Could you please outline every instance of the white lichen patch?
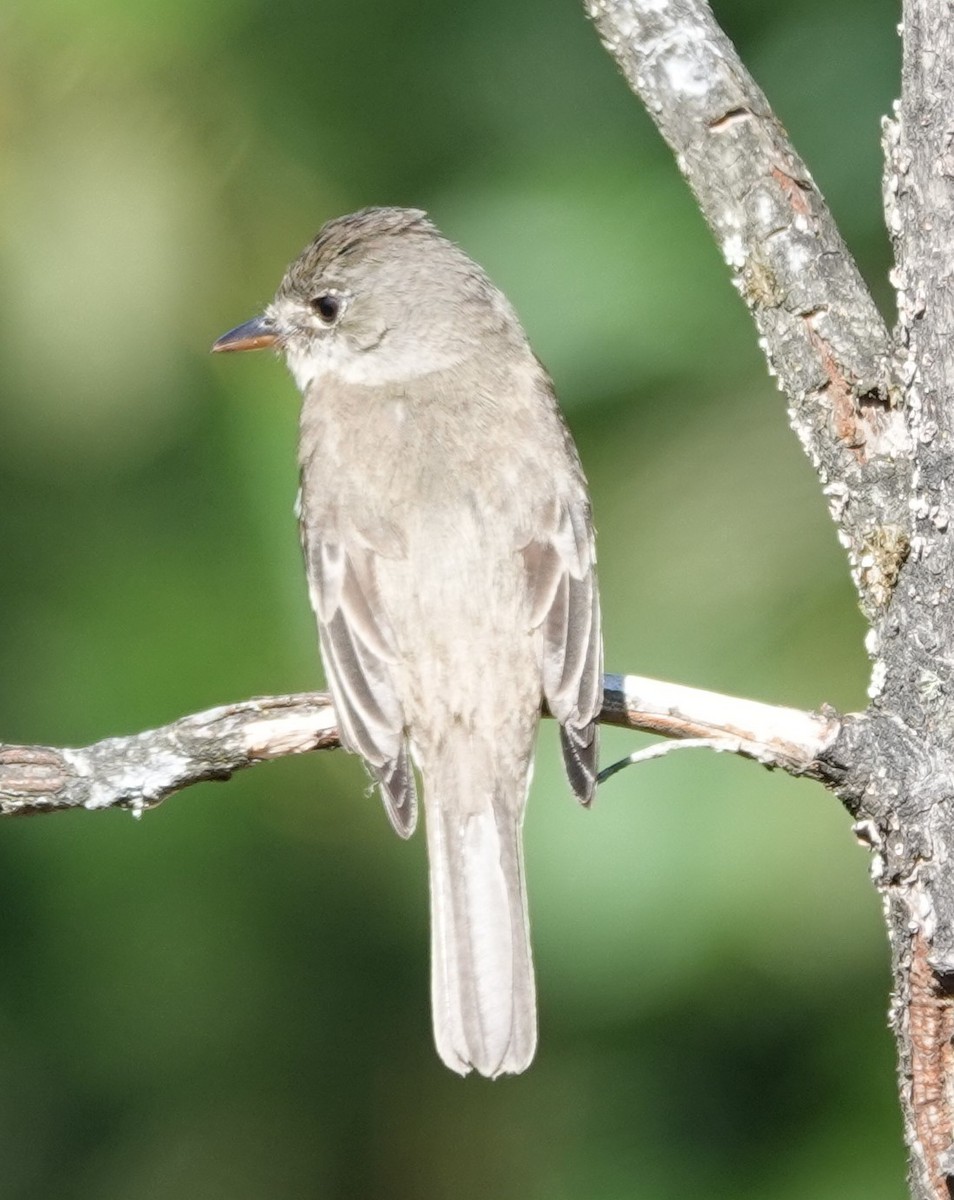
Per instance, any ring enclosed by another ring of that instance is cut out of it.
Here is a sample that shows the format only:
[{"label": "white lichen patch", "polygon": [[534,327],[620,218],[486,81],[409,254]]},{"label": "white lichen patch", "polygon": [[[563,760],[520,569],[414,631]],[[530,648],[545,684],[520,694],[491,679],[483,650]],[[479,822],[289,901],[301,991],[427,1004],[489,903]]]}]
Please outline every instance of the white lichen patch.
[{"label": "white lichen patch", "polygon": [[87,754],[82,751],[76,751],[69,748],[65,748],[60,751],[63,761],[69,765],[75,775],[83,778],[88,777],[92,773]]},{"label": "white lichen patch", "polygon": [[790,271],[794,274],[799,274],[809,265],[813,256],[803,244],[795,240],[790,240],[787,245],[787,264]]},{"label": "white lichen patch", "polygon": [[887,667],[883,659],[877,659],[873,664],[871,676],[867,692],[870,699],[875,699],[883,692],[887,677]]},{"label": "white lichen patch", "polygon": [[865,819],[852,824],[852,832],[860,845],[875,851],[880,850],[883,845],[883,839],[876,822],[870,819]]},{"label": "white lichen patch", "polygon": [[703,96],[711,89],[712,81],[704,63],[691,53],[677,52],[667,56],[661,63],[669,86],[673,91],[684,96]]},{"label": "white lichen patch", "polygon": [[731,233],[723,241],[722,248],[724,257],[728,265],[734,269],[740,270],[745,266],[747,255],[745,243],[741,235],[737,233]]},{"label": "white lichen patch", "polygon": [[90,792],[83,804],[86,809],[93,810],[114,806],[120,801],[124,801],[133,808],[146,806],[166,794],[178,781],[188,777],[193,769],[193,764],[189,758],[173,751],[160,749],[150,754],[147,763],[131,762],[108,772],[99,778],[94,774],[87,772],[91,777]]},{"label": "white lichen patch", "polygon": [[830,512],[834,521],[840,524],[850,498],[850,490],[844,481],[838,480],[828,484],[822,489],[828,501]]},{"label": "white lichen patch", "polygon": [[883,416],[877,427],[870,428],[866,441],[869,457],[878,456],[896,458],[907,458],[911,451],[910,435],[902,413],[895,409]]},{"label": "white lichen patch", "polygon": [[927,941],[932,941],[936,931],[936,913],[930,892],[919,881],[908,889],[906,896],[909,913],[909,927],[912,932],[919,932]]},{"label": "white lichen patch", "polygon": [[778,220],[776,203],[774,198],[768,191],[763,189],[759,193],[754,205],[755,216],[759,224],[765,229],[776,226]]}]

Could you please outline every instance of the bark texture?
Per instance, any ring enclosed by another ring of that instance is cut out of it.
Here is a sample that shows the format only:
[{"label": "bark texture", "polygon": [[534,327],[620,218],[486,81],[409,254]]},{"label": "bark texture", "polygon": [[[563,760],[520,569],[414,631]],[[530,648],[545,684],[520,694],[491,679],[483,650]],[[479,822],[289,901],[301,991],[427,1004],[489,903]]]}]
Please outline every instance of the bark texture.
[{"label": "bark texture", "polygon": [[954,1056],[951,1049],[954,972],[954,876],[951,859],[954,842],[954,611],[950,605],[954,576],[951,522],[954,482],[954,302],[950,284],[954,246],[954,34],[949,5],[933,0],[909,0],[904,6],[901,100],[884,130],[886,215],[895,250],[898,315],[894,351],[914,448],[914,468],[909,498],[911,517],[910,552],[890,608],[876,629],[879,691],[875,703],[909,733],[914,753],[904,761],[892,762],[878,798],[881,825],[891,831],[893,854],[886,895],[895,979],[894,1026],[899,1039],[901,1092],[907,1139],[911,1148],[911,1183],[913,1195],[948,1199],[954,1187]]}]

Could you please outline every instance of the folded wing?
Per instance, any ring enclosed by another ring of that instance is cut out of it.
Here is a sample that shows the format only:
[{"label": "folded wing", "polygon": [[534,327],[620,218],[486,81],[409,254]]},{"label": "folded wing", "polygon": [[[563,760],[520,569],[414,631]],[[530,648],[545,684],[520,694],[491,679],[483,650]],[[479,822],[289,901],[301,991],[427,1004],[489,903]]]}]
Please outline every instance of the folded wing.
[{"label": "folded wing", "polygon": [[543,691],[549,710],[560,725],[564,763],[570,784],[580,803],[589,804],[595,791],[598,755],[598,731],[596,720],[602,704],[602,648],[599,601],[595,569],[595,548],[588,501],[582,489],[577,496],[557,498],[540,512],[536,536],[523,550],[533,602],[532,621],[543,633]]},{"label": "folded wing", "polygon": [[405,744],[403,711],[395,689],[392,670],[397,658],[392,635],[377,595],[375,551],[359,538],[323,538],[302,524],[302,532],[311,601],[317,618],[323,662],[334,701],[342,744],[362,757],[379,785],[386,810],[395,830],[404,838],[414,831],[417,813],[416,787]]}]

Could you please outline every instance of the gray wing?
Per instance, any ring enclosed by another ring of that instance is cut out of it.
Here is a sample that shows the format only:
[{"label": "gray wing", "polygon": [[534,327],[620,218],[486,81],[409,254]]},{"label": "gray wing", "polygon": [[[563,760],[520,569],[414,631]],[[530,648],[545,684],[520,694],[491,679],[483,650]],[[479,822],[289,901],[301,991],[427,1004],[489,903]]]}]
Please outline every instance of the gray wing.
[{"label": "gray wing", "polygon": [[332,540],[320,537],[302,521],[302,535],[311,601],[317,618],[322,656],[338,719],[341,741],[345,748],[362,756],[378,784],[390,821],[401,837],[409,837],[415,828],[417,813],[416,787],[406,748],[403,711],[394,686],[393,667],[397,658],[390,629],[378,597],[375,570],[376,552],[358,538]]},{"label": "gray wing", "polygon": [[598,756],[598,728],[596,722],[602,703],[602,645],[599,600],[595,569],[595,547],[588,500],[582,491],[575,496],[557,498],[541,514],[534,538],[523,550],[533,600],[532,623],[543,632],[543,689],[548,708],[560,725],[564,763],[570,784],[580,803],[589,804],[595,792]]}]

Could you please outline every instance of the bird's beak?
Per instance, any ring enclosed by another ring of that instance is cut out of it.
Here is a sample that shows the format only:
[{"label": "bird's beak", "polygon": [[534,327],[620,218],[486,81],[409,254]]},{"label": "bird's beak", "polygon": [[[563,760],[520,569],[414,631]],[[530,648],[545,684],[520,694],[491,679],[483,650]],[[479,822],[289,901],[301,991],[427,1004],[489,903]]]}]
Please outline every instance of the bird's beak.
[{"label": "bird's beak", "polygon": [[274,321],[266,315],[259,315],[227,332],[217,339],[211,348],[212,352],[251,350],[273,346],[280,342],[280,335]]}]

